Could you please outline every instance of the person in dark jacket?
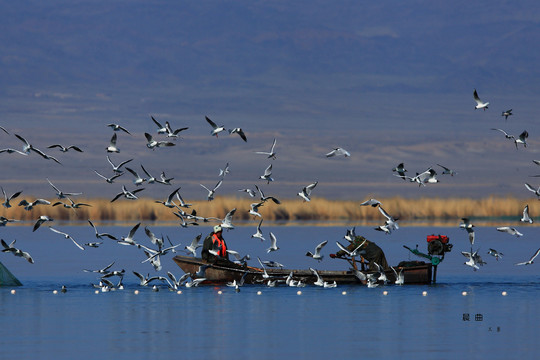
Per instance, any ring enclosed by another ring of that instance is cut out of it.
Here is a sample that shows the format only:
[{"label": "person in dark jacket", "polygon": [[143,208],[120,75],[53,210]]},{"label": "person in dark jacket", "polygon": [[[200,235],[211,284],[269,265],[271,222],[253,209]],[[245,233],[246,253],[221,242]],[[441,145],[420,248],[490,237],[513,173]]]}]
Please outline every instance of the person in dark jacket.
[{"label": "person in dark jacket", "polygon": [[201,253],[202,259],[208,261],[206,262],[215,263],[219,260],[224,260],[228,261],[229,259],[227,251],[227,246],[225,241],[222,235],[222,229],[220,225],[216,225],[213,230],[205,239],[203,243],[203,247]]},{"label": "person in dark jacket", "polygon": [[[361,262],[368,261],[368,266],[369,270],[377,271],[378,269],[374,263],[376,263],[384,269],[388,269],[389,267],[384,253],[381,248],[374,243],[368,240],[362,236],[356,236],[354,240],[347,246],[347,250],[352,251],[354,250],[363,243],[363,245],[356,251],[361,254]],[[342,257],[347,254],[342,249],[334,254],[330,254],[330,258]]]}]

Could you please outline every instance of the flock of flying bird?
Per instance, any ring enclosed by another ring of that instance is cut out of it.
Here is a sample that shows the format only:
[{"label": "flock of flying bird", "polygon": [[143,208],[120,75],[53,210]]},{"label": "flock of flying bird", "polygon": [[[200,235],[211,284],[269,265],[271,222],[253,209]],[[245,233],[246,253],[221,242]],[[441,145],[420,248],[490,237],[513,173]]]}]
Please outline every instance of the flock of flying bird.
[{"label": "flock of flying bird", "polygon": [[[121,125],[112,123],[107,125],[114,131],[106,150],[106,158],[112,169],[111,175],[104,175],[95,170],[95,174],[111,185],[127,172],[133,176],[132,181],[136,188],[129,191],[124,184],[121,191],[110,202],[123,198],[130,200],[137,200],[143,184],[153,184],[172,185],[173,178],[167,177],[163,171],[159,177],[154,177],[141,165],[142,174],[128,165],[133,159],[125,160],[116,165],[108,154],[119,153],[118,140],[118,131],[132,136],[131,132]],[[109,233],[100,233],[89,218],[88,223],[94,230],[96,241],[82,244],[76,241],[70,234],[49,226],[49,230],[73,242],[81,251],[88,247],[99,247],[105,237],[122,245],[133,246],[144,251],[146,258],[142,262],[149,262],[157,272],[162,269],[160,257],[170,252],[175,253],[180,244],[174,246],[167,236],[169,246],[165,246],[165,240],[155,236],[149,228],[145,226],[145,233],[156,249],[144,245],[133,239],[141,223],[136,224],[126,236],[119,238]],[[234,229],[233,218],[236,208],[230,210],[223,219],[200,216],[194,208],[189,212],[191,204],[185,202],[180,193],[179,186],[164,199],[154,201],[173,210],[174,215],[180,219],[182,227],[194,226],[202,222],[216,221],[226,230]],[[42,199],[30,201],[23,199],[18,204],[28,211],[45,205],[58,206],[73,210],[92,205],[76,202],[72,199],[81,194],[63,192],[47,178],[58,199],[55,203]],[[159,140],[149,133],[144,133],[147,148],[153,150],[164,147],[172,147],[182,131],[189,130],[185,127],[173,129],[168,121],[163,125],[151,115],[151,120],[157,127],[158,135],[165,136],[165,140]],[[263,221],[258,209],[269,200],[278,205],[282,202],[272,196],[266,196],[261,188],[255,184],[255,190],[247,188],[237,190],[259,199],[250,205],[249,213],[255,218],[260,218],[255,233],[250,237],[265,240],[261,228]],[[401,163],[391,170],[395,175],[403,180],[423,186],[438,183],[437,171],[431,167],[413,176],[408,176],[404,164]],[[197,286],[203,276],[199,276],[188,281],[191,274],[186,274],[178,280],[169,271],[168,278],[158,276],[150,277],[134,272],[143,287],[157,280],[166,282],[171,290],[183,285],[187,287]],[[120,288],[125,270],[110,270],[114,262],[101,270],[84,270],[101,274],[100,284],[95,286],[105,291],[116,288]],[[485,263],[480,256],[473,248],[475,238],[473,225],[466,217],[459,227],[467,231],[472,251],[462,253],[468,260],[465,264],[476,270]],[[34,146],[21,135],[14,134],[22,143],[22,150],[10,148],[1,149],[0,153],[18,154],[26,156],[35,153],[43,158],[60,164],[59,160]],[[377,199],[370,199],[359,205],[376,207],[386,220],[383,224],[374,229],[389,234],[398,229],[398,218],[391,216]],[[222,133],[236,134],[247,143],[246,133],[240,128],[227,129],[224,125],[218,125],[206,116],[205,121],[211,126],[211,135],[217,137]],[[211,202],[230,171],[228,162],[225,167],[221,169],[217,183],[211,188],[200,184],[207,192],[207,200]],[[3,252],[24,258],[30,263],[34,263],[33,258],[26,252],[15,247],[15,239],[9,244],[2,239]],[[517,137],[510,135],[501,129],[492,128],[501,132],[516,145],[516,149],[520,145],[527,146],[528,131],[524,131]],[[315,181],[300,190],[297,194],[304,202],[308,202],[319,181]],[[268,151],[255,151],[256,154],[264,155],[268,160],[276,160],[276,139],[274,139]],[[83,152],[81,148],[75,145],[52,144],[47,149],[58,149],[62,152],[74,151]],[[2,187],[4,198],[3,206],[7,209],[12,208],[11,202],[20,196],[23,191],[18,191],[8,196]],[[326,158],[339,157],[350,157],[350,152],[338,147],[325,154]],[[318,261],[322,260],[321,250],[328,242],[324,241],[317,245],[314,252],[309,251],[305,254]],[[195,257],[202,233],[183,249]],[[274,181],[272,177],[272,163],[270,163],[259,178],[268,184]],[[33,231],[36,231],[44,224],[55,220],[41,214],[34,223]],[[266,251],[270,253],[279,249],[276,236],[269,231],[270,245]],[[489,102],[482,102],[474,89],[475,109],[488,109]],[[498,231],[505,232],[518,237],[523,235],[513,227],[497,227]],[[236,262],[243,263],[250,259],[249,255],[242,257],[236,251],[228,250]],[[440,174],[454,176],[458,172],[437,163],[442,170]],[[273,261],[258,259],[262,267],[267,266],[284,266]],[[539,248],[528,261],[521,262],[515,265],[531,265],[540,252]],[[527,205],[523,212],[522,222],[532,223]],[[316,285],[327,287],[335,286],[322,281],[314,269],[311,270],[318,279]],[[526,182],[525,187],[532,192],[540,199],[540,186],[537,190]],[[351,256],[356,255],[355,250],[351,251],[336,241],[337,246]],[[17,220],[1,216],[0,227]],[[503,254],[491,248],[488,253],[498,260]],[[121,277],[119,283],[115,286],[109,279],[113,276]],[[506,119],[513,114],[511,109],[501,113]],[[349,230],[345,238],[352,242],[354,238]],[[298,286],[292,279],[288,279],[287,284]],[[375,286],[376,281],[368,279],[368,285]],[[396,273],[397,283],[403,278]],[[0,127],[6,134],[10,134],[5,128]],[[384,270],[376,279],[381,280]],[[539,166],[540,161],[532,160]],[[230,286],[240,286],[236,283]]]},{"label": "flock of flying bird", "polygon": [[[104,174],[94,170],[95,174],[109,184],[114,184],[118,178],[128,173],[132,175],[132,179],[135,189],[128,190],[127,185],[122,185],[121,191],[110,200],[111,204],[119,199],[137,200],[144,189],[142,184],[153,184],[172,185],[173,178],[167,177],[163,171],[159,177],[153,177],[141,163],[141,172],[130,166],[131,158],[116,164],[110,156],[120,153],[118,142],[120,132],[133,136],[127,127],[113,123],[107,125],[114,131],[106,149],[106,158],[112,170],[110,174]],[[136,224],[126,236],[119,237],[98,231],[92,220],[88,218],[88,223],[94,231],[96,242],[80,242],[68,233],[50,225],[47,229],[70,241],[80,250],[99,247],[105,238],[114,241],[120,245],[133,246],[143,251],[146,257],[142,262],[149,262],[157,272],[162,269],[160,257],[170,252],[175,253],[180,244],[174,245],[167,235],[166,239],[156,237],[149,228],[145,226],[145,233],[153,246],[145,246],[135,239],[135,235],[141,224]],[[236,209],[230,210],[223,219],[200,216],[190,204],[185,202],[180,193],[181,188],[177,187],[163,200],[154,201],[171,209],[180,220],[180,227],[196,226],[201,222],[218,222],[223,229],[234,229],[233,219]],[[60,206],[74,211],[91,205],[73,200],[83,192],[63,192],[47,178],[48,182],[55,192],[58,201],[54,202],[40,198],[33,200],[22,200],[17,204],[29,212],[38,210],[43,206]],[[157,127],[157,133],[166,139],[159,139],[148,132],[144,133],[147,148],[152,150],[175,146],[181,132],[189,129],[184,127],[174,129],[168,121],[163,125],[151,115],[151,120]],[[250,237],[266,241],[261,228],[263,221],[258,209],[268,201],[278,204],[282,204],[276,197],[265,195],[262,188],[255,184],[255,189],[238,189],[257,200],[250,205],[249,213],[255,218],[260,218],[255,233]],[[100,274],[100,284],[95,286],[104,291],[121,287],[125,270],[111,270],[114,262],[102,269],[85,271]],[[35,153],[45,159],[61,164],[59,159],[39,149],[19,134],[14,134],[22,143],[22,150],[11,148],[0,149],[0,153],[17,154],[27,156]],[[133,272],[141,280],[140,284],[145,286],[156,280],[166,282],[172,290],[181,285],[189,287],[197,285],[201,280],[189,280],[184,276],[177,281],[170,272],[167,278],[158,276],[150,277]],[[209,118],[205,117],[206,122],[212,127],[211,135],[217,137],[222,133],[236,134],[246,143],[248,138],[241,128],[228,129],[223,125],[219,126]],[[2,252],[21,257],[34,264],[32,256],[27,252],[15,247],[16,239],[9,244],[2,240]],[[207,191],[207,200],[212,201],[217,191],[230,171],[228,162],[224,168],[220,170],[219,179],[214,187],[199,185]],[[297,194],[304,202],[309,202],[313,191],[319,182],[315,181],[301,189]],[[22,190],[9,195],[1,188],[4,198],[3,206],[8,209],[15,205],[14,200],[22,196]],[[32,231],[38,231],[44,224],[52,224],[55,219],[40,214],[35,220]],[[274,139],[268,151],[255,151],[255,154],[263,155],[268,160],[276,160],[276,139]],[[84,152],[79,146],[73,145],[66,146],[59,144],[52,144],[47,149],[58,149],[64,153],[69,151]],[[200,246],[201,233],[183,250],[196,257],[196,251]],[[349,157],[350,153],[346,150],[338,147],[325,154],[326,158],[339,157]],[[271,162],[259,178],[268,184],[273,181]],[[270,246],[266,249],[267,253],[279,250],[275,233],[269,232]],[[250,259],[249,255],[242,257],[235,251],[228,249],[229,254],[235,257],[236,261],[244,263]],[[324,244],[319,246],[311,256],[318,261],[323,260],[320,251]],[[0,226],[5,226],[9,223],[20,221],[2,216],[0,220]],[[276,262],[268,260],[261,263],[267,266],[284,266]],[[113,276],[118,276],[121,280],[115,285],[109,280]],[[332,287],[332,285],[321,282],[322,286]],[[0,127],[6,134],[10,135],[9,131]],[[165,246],[166,240],[170,246]]]}]

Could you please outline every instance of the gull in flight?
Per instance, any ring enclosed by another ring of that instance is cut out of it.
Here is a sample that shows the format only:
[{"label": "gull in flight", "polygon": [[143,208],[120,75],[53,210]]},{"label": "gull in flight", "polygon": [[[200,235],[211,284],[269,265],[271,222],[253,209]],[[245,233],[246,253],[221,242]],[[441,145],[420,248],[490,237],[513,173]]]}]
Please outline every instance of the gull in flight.
[{"label": "gull in flight", "polygon": [[147,142],[146,146],[150,149],[155,150],[155,148],[164,147],[168,147],[175,146],[176,144],[172,142],[168,141],[158,141],[153,139],[152,135],[148,133],[143,134],[145,135]]},{"label": "gull in flight", "polygon": [[505,118],[506,121],[509,118],[507,117],[513,115],[512,110],[513,109],[510,109],[502,112],[502,116],[506,117]]},{"label": "gull in flight", "polygon": [[28,154],[24,152],[15,149],[9,148],[5,148],[0,150],[0,153],[4,153],[5,152],[9,154],[16,153],[27,156]]},{"label": "gull in flight", "polygon": [[473,228],[474,226],[470,221],[468,218],[462,218],[462,222],[463,221],[459,226],[461,229],[465,229],[467,231],[469,239],[471,246],[474,244],[475,237],[475,233]]},{"label": "gull in flight", "polygon": [[174,178],[167,178],[165,174],[166,173],[162,171],[160,175],[160,181],[156,181],[164,185],[172,185],[171,182]]},{"label": "gull in flight", "polygon": [[249,254],[244,255],[243,257],[241,256],[240,256],[239,252],[233,250],[227,249],[226,252],[232,255],[236,260],[233,262],[240,265],[244,265],[247,264],[247,260],[250,260],[251,258]]},{"label": "gull in flight", "polygon": [[499,227],[498,226],[497,231],[504,232],[517,237],[523,236],[523,234],[521,233],[516,229],[512,227],[505,226],[503,227]]},{"label": "gull in flight", "polygon": [[184,127],[173,130],[172,129],[168,121],[166,121],[166,126],[165,126],[167,137],[175,139],[178,138],[178,134],[182,131],[189,129],[188,127]]},{"label": "gull in flight", "polygon": [[134,194],[141,191],[145,189],[143,188],[141,188],[130,191],[129,192],[123,184],[122,188],[122,192],[118,193],[110,202],[114,202],[115,201],[122,196],[123,196],[127,199],[131,200],[135,200],[139,198]]},{"label": "gull in flight", "polygon": [[309,202],[312,190],[315,188],[318,183],[318,181],[315,182],[303,188],[301,192],[297,193],[297,195],[301,197],[304,201],[305,202]]},{"label": "gull in flight", "polygon": [[277,268],[284,268],[284,265],[278,262],[269,260],[264,260],[266,261],[262,261],[263,264],[268,267]]},{"label": "gull in flight", "polygon": [[153,244],[158,246],[159,251],[160,251],[164,244],[164,242],[163,238],[160,238],[156,237],[154,233],[146,226],[145,229],[145,233],[149,239],[152,243]]},{"label": "gull in flight", "polygon": [[340,249],[346,253],[351,257],[354,257],[361,254],[363,250],[360,250],[361,247],[366,243],[367,239],[366,239],[358,246],[352,251],[349,250],[338,242],[336,240],[336,243]]},{"label": "gull in flight", "polygon": [[68,234],[64,232],[62,232],[52,227],[49,227],[50,230],[59,234],[63,235],[65,239],[70,239],[79,249],[84,250],[85,250],[84,247],[79,244]]},{"label": "gull in flight", "polygon": [[277,245],[277,239],[275,235],[271,232],[270,233],[270,240],[271,244],[269,248],[267,249],[267,253],[269,253],[273,251],[277,251],[279,248]]},{"label": "gull in flight", "polygon": [[350,153],[346,150],[342,148],[338,147],[336,148],[333,149],[333,150],[326,154],[326,157],[335,157],[339,156],[350,157]]},{"label": "gull in flight", "polygon": [[203,246],[201,245],[203,244],[199,244],[199,242],[202,236],[202,234],[199,234],[193,239],[190,245],[185,246],[185,249],[189,251],[193,256],[196,256],[196,249]]},{"label": "gull in flight", "polygon": [[324,286],[324,282],[323,280],[316,270],[310,267],[309,269],[316,278],[317,280],[313,283],[314,285],[323,287]]},{"label": "gull in flight", "polygon": [[101,269],[95,270],[83,269],[84,272],[92,272],[101,274],[105,275],[109,273],[109,271],[108,270],[113,266],[115,262],[114,261],[105,267]]},{"label": "gull in flight", "polygon": [[169,285],[170,289],[174,290],[178,290],[178,289],[191,275],[190,273],[186,273],[181,276],[177,281],[176,277],[170,272],[167,272],[168,277],[171,279],[172,283],[169,283]]},{"label": "gull in flight", "polygon": [[1,190],[4,196],[4,200],[5,200],[2,205],[6,208],[10,208],[11,206],[10,201],[13,199],[17,198],[22,192],[22,191],[15,192],[15,193],[8,197],[5,192],[3,188],[1,188]]},{"label": "gull in flight", "polygon": [[27,200],[23,199],[24,200],[20,201],[18,205],[20,206],[24,206],[24,209],[28,211],[32,210],[33,207],[37,205],[50,205],[50,202],[46,200],[42,199],[37,199],[34,201],[30,203]]},{"label": "gull in flight", "polygon": [[217,189],[221,186],[222,182],[222,180],[219,180],[212,190],[211,190],[202,184],[199,185],[201,186],[208,191],[207,200],[210,201],[214,200],[214,196]]},{"label": "gull in flight", "polygon": [[391,267],[396,277],[396,279],[394,283],[397,285],[403,285],[404,283],[404,281],[403,268],[400,268],[399,274],[394,267]]},{"label": "gull in flight", "polygon": [[442,168],[443,168],[443,170],[441,174],[445,175],[445,174],[453,176],[457,174],[457,172],[451,169],[440,164],[436,164],[439,166]]},{"label": "gull in flight", "polygon": [[268,156],[268,158],[276,159],[275,147],[276,143],[276,139],[274,138],[271,148],[269,152],[259,151],[258,151],[254,153],[266,155]]},{"label": "gull in flight", "polygon": [[117,135],[118,134],[114,133],[111,138],[109,146],[106,149],[106,151],[110,153],[112,152],[119,153],[120,151],[116,144],[117,140]]},{"label": "gull in flight", "polygon": [[124,174],[122,173],[118,173],[110,177],[107,177],[101,174],[95,170],[94,171],[99,177],[103,178],[106,182],[110,184],[114,183],[114,180]]},{"label": "gull in flight", "polygon": [[532,218],[529,215],[529,207],[530,206],[526,205],[523,211],[523,215],[520,221],[525,222],[527,222],[531,224],[534,222]]},{"label": "gull in flight", "polygon": [[268,185],[271,181],[273,181],[275,180],[271,177],[272,173],[272,164],[270,164],[265,170],[263,175],[260,176],[259,179],[266,180]]},{"label": "gull in flight", "polygon": [[16,137],[24,143],[23,150],[24,153],[29,154],[31,150],[32,151],[33,151],[44,158],[44,159],[51,160],[55,161],[56,163],[61,164],[55,157],[46,154],[40,150],[29,143],[26,139],[19,135],[15,134]]},{"label": "gull in flight", "polygon": [[151,117],[152,121],[156,124],[158,128],[157,133],[160,134],[166,134],[167,132],[167,128],[161,124],[152,116]]},{"label": "gull in flight", "polygon": [[21,257],[22,257],[32,264],[34,263],[34,261],[29,253],[14,247],[16,240],[14,240],[8,245],[2,238],[0,241],[4,249],[0,251],[5,252],[9,252],[16,256]]},{"label": "gull in flight", "polygon": [[258,260],[263,270],[263,272],[262,277],[265,279],[271,278],[270,277],[267,272],[265,267],[259,257],[257,257]]},{"label": "gull in flight", "polygon": [[68,197],[67,199],[69,200],[70,204],[67,204],[60,201],[58,201],[51,206],[55,207],[53,206],[63,205],[64,208],[70,208],[74,210],[79,208],[82,206],[86,206],[90,207],[91,206],[90,204],[82,203],[76,203],[71,199]]},{"label": "gull in flight", "polygon": [[397,223],[398,219],[396,218],[394,218],[390,215],[380,206],[378,208],[381,214],[387,219],[385,222],[385,223],[391,230],[395,230],[399,229],[399,227]]},{"label": "gull in flight", "polygon": [[281,204],[281,203],[277,198],[270,196],[265,196],[262,190],[256,185],[255,186],[260,195],[260,198],[261,202],[266,202],[267,200],[271,200],[276,204]]},{"label": "gull in flight", "polygon": [[475,109],[483,109],[484,111],[488,108],[489,102],[482,102],[478,95],[477,91],[475,88],[474,91],[473,95],[474,99],[477,104],[475,107]]},{"label": "gull in flight", "polygon": [[191,208],[189,207],[193,205],[190,203],[186,203],[183,199],[179,192],[177,190],[176,195],[177,200],[178,198],[179,204],[178,206],[177,204],[177,208],[180,207],[187,208]]},{"label": "gull in flight", "polygon": [[256,193],[252,190],[248,188],[244,188],[246,189],[240,189],[237,191],[245,192],[251,197],[255,197],[256,195]]},{"label": "gull in flight", "polygon": [[245,142],[247,142],[247,138],[244,132],[241,128],[237,127],[238,128],[230,129],[228,130],[229,134],[237,133],[242,139]]},{"label": "gull in flight", "polygon": [[74,145],[71,145],[66,147],[60,144],[56,144],[46,147],[49,148],[53,148],[57,147],[59,148],[61,152],[66,152],[72,149],[78,152],[84,152],[80,148]]},{"label": "gull in flight", "polygon": [[538,249],[532,256],[528,261],[517,263],[514,265],[529,265],[534,263],[534,259],[540,254],[540,249]]},{"label": "gull in flight", "polygon": [[96,227],[91,220],[88,220],[88,222],[92,228],[93,228],[95,233],[95,237],[98,239],[103,239],[104,236],[109,238],[113,240],[118,240],[116,237],[108,233],[99,233]]},{"label": "gull in flight", "polygon": [[525,147],[527,147],[526,139],[527,139],[529,134],[528,133],[525,129],[519,136],[517,139],[514,139],[514,142],[517,150],[518,146],[518,144],[522,144]]},{"label": "gull in flight", "polygon": [[109,156],[110,155],[107,155],[107,159],[111,166],[112,166],[113,170],[116,174],[120,174],[123,173],[120,169],[122,166],[132,161],[134,159],[130,159],[122,162],[118,165],[115,165],[111,160]]},{"label": "gull in flight", "polygon": [[10,219],[9,219],[3,216],[0,216],[0,226],[5,226],[10,222],[18,222],[22,220]]},{"label": "gull in flight", "polygon": [[395,175],[401,177],[402,179],[406,180],[405,176],[405,172],[407,172],[407,171],[404,166],[404,163],[402,162],[392,169],[393,172],[397,172],[398,175]]},{"label": "gull in flight", "polygon": [[461,251],[462,255],[466,257],[468,259],[464,264],[473,268],[474,271],[478,270],[479,266],[477,265],[481,265],[485,264],[481,258],[477,253],[477,251],[473,252],[469,252]]},{"label": "gull in flight", "polygon": [[234,208],[228,212],[223,220],[222,219],[221,227],[229,230],[230,229],[234,229],[234,225],[232,223],[232,218],[236,210],[236,208]]},{"label": "gull in flight", "polygon": [[139,247],[141,246],[133,239],[133,238],[141,223],[139,222],[130,230],[127,237],[121,237],[121,240],[117,240],[118,244],[125,245],[133,245]]},{"label": "gull in flight", "polygon": [[382,205],[381,202],[375,199],[372,198],[360,204],[360,206],[368,206],[377,207],[378,205]]},{"label": "gull in flight", "polygon": [[130,168],[126,167],[126,170],[130,172],[135,178],[133,181],[133,183],[137,186],[139,186],[148,180],[146,178],[142,178],[137,172]]},{"label": "gull in flight", "polygon": [[525,187],[530,191],[534,193],[535,193],[535,194],[538,198],[540,201],[540,186],[538,189],[534,189],[530,184],[526,183],[525,182]]},{"label": "gull in flight", "polygon": [[252,235],[251,234],[251,238],[258,238],[262,241],[261,242],[265,240],[265,238],[264,238],[261,230],[261,226],[263,221],[262,217],[261,219],[258,225],[257,224],[256,233]]},{"label": "gull in flight", "polygon": [[224,126],[224,125],[219,126],[214,122],[206,116],[205,117],[206,121],[209,123],[213,130],[211,131],[211,135],[216,137],[217,138],[219,133],[226,130]]},{"label": "gull in flight", "polygon": [[226,175],[230,173],[229,167],[229,163],[226,163],[226,167],[225,165],[224,169],[220,169],[219,173],[219,177],[221,177],[223,179],[225,176]]},{"label": "gull in flight", "polygon": [[500,252],[497,251],[497,250],[490,248],[488,252],[488,254],[493,256],[496,258],[497,262],[501,256],[502,257],[504,254]]},{"label": "gull in flight", "polygon": [[[504,135],[506,139],[509,139],[515,142],[516,140],[514,135],[511,135],[509,134],[503,130],[499,128],[491,128],[491,130],[495,130],[500,132]],[[516,146],[517,148],[517,143]]]},{"label": "gull in flight", "polygon": [[306,256],[312,257],[314,259],[320,261],[318,262],[322,261],[322,260],[324,256],[320,254],[321,250],[328,242],[327,239],[316,246],[314,254],[309,251],[306,254]]},{"label": "gull in flight", "polygon": [[44,222],[49,221],[53,221],[55,220],[45,215],[41,215],[37,220],[34,225],[32,231],[35,232]]},{"label": "gull in flight", "polygon": [[70,196],[75,196],[83,194],[81,193],[71,193],[63,192],[60,190],[47,178],[48,183],[50,184],[52,188],[56,191],[56,196],[60,199],[68,198]]},{"label": "gull in flight", "polygon": [[249,214],[263,218],[262,217],[262,215],[258,212],[258,208],[264,204],[264,202],[260,201],[262,202],[255,203],[251,203],[250,206]]},{"label": "gull in flight", "polygon": [[128,134],[131,135],[132,135],[126,128],[118,124],[113,123],[106,125],[114,130],[112,131],[123,131]]},{"label": "gull in flight", "polygon": [[175,196],[180,189],[180,187],[179,187],[176,189],[170,194],[169,195],[165,201],[155,200],[155,203],[160,203],[169,208],[174,208],[178,206],[173,202],[174,195]]}]

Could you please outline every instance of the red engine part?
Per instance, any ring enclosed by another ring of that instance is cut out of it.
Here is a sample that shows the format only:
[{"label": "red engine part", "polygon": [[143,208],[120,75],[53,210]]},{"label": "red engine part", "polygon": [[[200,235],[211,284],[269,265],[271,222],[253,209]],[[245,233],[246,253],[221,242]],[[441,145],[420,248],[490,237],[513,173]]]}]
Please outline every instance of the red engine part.
[{"label": "red engine part", "polygon": [[427,242],[429,243],[433,241],[438,240],[442,242],[440,243],[447,244],[449,243],[449,237],[445,235],[436,235],[432,234],[427,236]]}]

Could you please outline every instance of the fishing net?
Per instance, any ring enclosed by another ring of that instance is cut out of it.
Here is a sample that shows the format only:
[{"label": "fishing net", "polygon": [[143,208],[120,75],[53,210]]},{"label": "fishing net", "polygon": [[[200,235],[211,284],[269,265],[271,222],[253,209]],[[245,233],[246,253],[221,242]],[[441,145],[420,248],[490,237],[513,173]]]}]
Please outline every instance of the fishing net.
[{"label": "fishing net", "polygon": [[23,284],[3,265],[0,261],[0,287],[5,286],[20,286]]}]

